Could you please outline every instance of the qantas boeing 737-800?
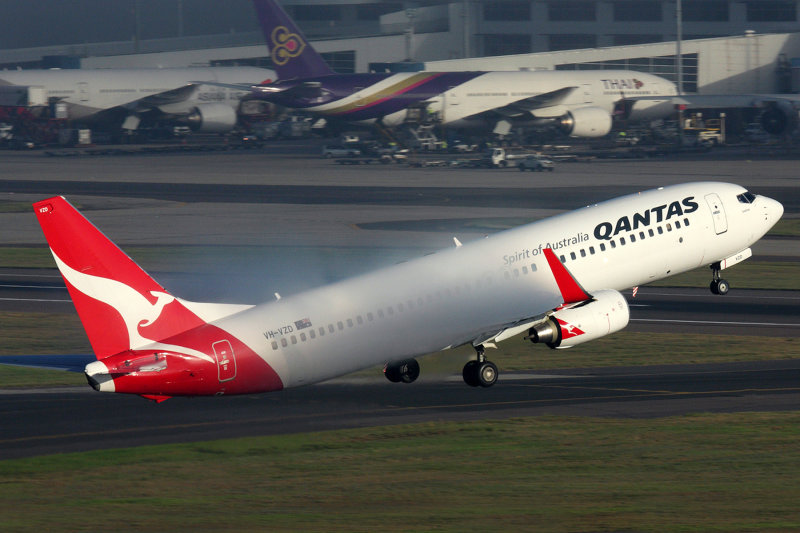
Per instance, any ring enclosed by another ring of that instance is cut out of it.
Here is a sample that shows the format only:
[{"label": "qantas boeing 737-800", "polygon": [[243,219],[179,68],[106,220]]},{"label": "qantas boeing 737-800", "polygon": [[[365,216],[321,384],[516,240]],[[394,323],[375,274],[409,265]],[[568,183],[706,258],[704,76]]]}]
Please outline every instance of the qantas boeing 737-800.
[{"label": "qantas boeing 737-800", "polygon": [[620,290],[655,281],[705,265],[712,265],[711,292],[725,294],[729,283],[719,277],[720,271],[751,256],[750,247],[780,219],[784,209],[779,202],[728,183],[702,182],[670,186],[614,199],[530,224],[394,266],[256,306],[189,302],[174,296],[156,282],[61,196],[34,203],[35,212],[95,353],[83,371],[97,391],[137,394],[158,401],[174,396],[237,394],[265,392],[319,382],[382,363],[390,381],[414,382],[420,371],[416,356],[467,344],[474,346],[476,357],[463,368],[463,380],[471,386],[493,386],[499,369],[485,357],[485,349],[525,331],[529,340],[555,348],[568,348],[621,330],[629,321],[629,308]]}]

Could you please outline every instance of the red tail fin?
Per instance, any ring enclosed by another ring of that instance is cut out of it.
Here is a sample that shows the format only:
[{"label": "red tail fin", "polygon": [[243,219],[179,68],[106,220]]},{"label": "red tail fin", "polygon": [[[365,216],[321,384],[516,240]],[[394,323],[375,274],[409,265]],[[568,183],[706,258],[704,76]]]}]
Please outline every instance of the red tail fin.
[{"label": "red tail fin", "polygon": [[34,210],[97,358],[102,358],[164,339],[205,323],[155,281],[62,197],[55,197],[33,204]]}]

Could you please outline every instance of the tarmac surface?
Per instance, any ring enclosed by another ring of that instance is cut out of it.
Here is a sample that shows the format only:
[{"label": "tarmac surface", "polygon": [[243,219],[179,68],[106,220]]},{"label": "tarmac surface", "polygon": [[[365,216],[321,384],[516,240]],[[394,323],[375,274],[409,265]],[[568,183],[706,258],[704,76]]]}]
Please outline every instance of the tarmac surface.
[{"label": "tarmac surface", "polygon": [[[464,243],[499,229],[629,193],[678,182],[715,180],[737,183],[782,201],[789,219],[800,217],[800,179],[796,173],[798,156],[754,153],[652,161],[642,160],[559,164],[554,173],[534,174],[510,170],[414,169],[399,165],[342,167],[316,157],[316,144],[285,143],[254,152],[51,158],[39,153],[0,153],[0,207],[0,246],[46,247],[29,204],[50,195],[64,194],[121,247],[161,247],[167,257],[174,246],[193,246],[207,254],[238,254],[242,248],[259,248],[250,269],[211,274],[185,269],[153,274],[168,288],[191,300],[213,288],[211,298],[257,303],[254,296],[269,296],[275,286],[288,293],[452,245],[453,235]],[[324,384],[263,395],[219,398],[173,399],[156,406],[137,397],[96,393],[90,389],[0,390],[0,459],[70,451],[440,420],[475,420],[545,414],[635,417],[657,417],[704,411],[791,410],[800,405],[800,360],[749,363],[550,371],[545,375],[502,373],[497,386],[485,390],[466,387],[459,376],[423,375],[414,385],[394,385],[381,378],[341,379]],[[631,331],[725,334],[798,337],[800,295],[791,291],[737,291],[734,270],[730,295],[712,298],[707,288],[683,289],[642,288],[633,300]],[[0,310],[74,312],[55,269],[1,269],[0,274]],[[772,238],[754,245],[754,259],[792,263],[800,260],[800,239]],[[236,283],[217,283],[224,278],[236,278]]]}]

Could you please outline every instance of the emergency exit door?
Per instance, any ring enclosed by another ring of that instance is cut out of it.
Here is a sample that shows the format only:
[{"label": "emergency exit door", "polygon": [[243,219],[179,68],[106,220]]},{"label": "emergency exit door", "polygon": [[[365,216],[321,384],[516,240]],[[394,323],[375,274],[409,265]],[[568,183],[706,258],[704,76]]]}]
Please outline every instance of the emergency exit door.
[{"label": "emergency exit door", "polygon": [[218,378],[219,382],[224,382],[232,380],[236,377],[236,364],[235,355],[232,346],[228,340],[222,340],[216,342],[212,345],[215,356],[218,369]]},{"label": "emergency exit door", "polygon": [[705,198],[711,212],[714,226],[716,234],[720,234],[726,232],[728,228],[727,225],[727,221],[723,205],[718,195],[714,193],[706,194]]}]

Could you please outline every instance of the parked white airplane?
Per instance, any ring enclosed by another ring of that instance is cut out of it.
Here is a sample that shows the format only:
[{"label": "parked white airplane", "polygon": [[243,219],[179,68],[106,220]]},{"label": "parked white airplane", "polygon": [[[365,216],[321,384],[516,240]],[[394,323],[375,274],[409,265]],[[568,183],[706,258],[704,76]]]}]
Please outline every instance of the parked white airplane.
[{"label": "parked white airplane", "polygon": [[232,84],[268,82],[275,77],[274,71],[250,67],[214,67],[210,68],[25,70],[11,71],[0,71],[0,106],[48,105],[54,101],[66,103],[69,120],[89,124],[110,123],[127,130],[136,130],[142,120],[155,119],[178,119],[197,131],[212,132],[228,132],[235,126],[241,98],[249,92],[215,85],[203,85],[203,81]]},{"label": "parked white airplane", "polygon": [[783,216],[782,204],[733,184],[703,182],[676,185],[618,198],[513,229],[408,262],[256,306],[198,303],[177,299],[144,272],[61,196],[34,203],[34,210],[87,333],[97,360],[84,367],[90,383],[97,391],[134,393],[159,402],[172,396],[259,393],[318,382],[383,363],[389,380],[411,382],[420,374],[416,356],[471,343],[477,356],[462,369],[465,382],[473,386],[492,386],[498,377],[497,367],[485,358],[484,349],[524,331],[532,342],[565,349],[615,332],[628,325],[629,309],[621,290],[711,264],[713,269],[712,292],[726,294],[729,284],[718,276],[721,270],[751,256],[750,247]]}]

